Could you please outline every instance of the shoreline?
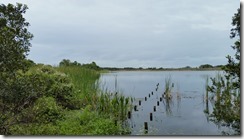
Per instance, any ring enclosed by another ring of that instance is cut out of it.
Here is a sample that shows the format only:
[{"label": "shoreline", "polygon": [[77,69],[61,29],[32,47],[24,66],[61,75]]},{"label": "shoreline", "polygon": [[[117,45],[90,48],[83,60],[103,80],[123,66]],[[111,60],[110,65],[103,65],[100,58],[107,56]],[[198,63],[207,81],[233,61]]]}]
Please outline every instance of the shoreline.
[{"label": "shoreline", "polygon": [[223,69],[219,68],[213,68],[209,69],[211,68],[205,69],[108,69],[106,68],[101,70],[108,71],[223,71]]}]

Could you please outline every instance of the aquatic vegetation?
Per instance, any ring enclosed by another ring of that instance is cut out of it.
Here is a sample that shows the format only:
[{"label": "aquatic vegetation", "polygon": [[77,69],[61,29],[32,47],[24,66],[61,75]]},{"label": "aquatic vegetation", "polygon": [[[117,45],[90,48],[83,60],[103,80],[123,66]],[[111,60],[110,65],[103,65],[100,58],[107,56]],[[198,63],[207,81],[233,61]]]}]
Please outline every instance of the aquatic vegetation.
[{"label": "aquatic vegetation", "polygon": [[97,103],[97,109],[100,113],[104,113],[112,115],[116,120],[120,120],[123,121],[127,119],[127,117],[126,117],[129,110],[131,110],[132,102],[133,104],[133,99],[130,97],[126,97],[121,94],[117,93],[101,92],[99,96],[99,99]]},{"label": "aquatic vegetation", "polygon": [[212,102],[213,100],[214,106],[213,112],[209,115],[211,121],[212,121],[217,124],[220,124],[224,126],[228,126],[231,127],[236,130],[237,134],[241,133],[240,132],[240,118],[241,110],[240,112],[241,104],[240,93],[240,89],[236,89],[232,84],[233,81],[229,79],[225,79],[218,73],[215,78],[211,78],[212,82],[212,86],[208,86],[208,91],[212,93],[214,95],[211,99]]},{"label": "aquatic vegetation", "polygon": [[98,84],[96,83],[100,76],[100,73],[97,71],[84,68],[76,66],[70,66],[64,67],[66,66],[62,67],[58,67],[57,70],[66,74],[71,79],[75,89],[72,99],[72,107],[73,105],[74,109],[78,109],[81,107],[83,107],[89,104],[90,105],[94,108],[96,107],[96,102],[98,98],[98,92],[97,94],[98,88]]},{"label": "aquatic vegetation", "polygon": [[173,98],[172,97],[172,96],[171,92],[172,94],[173,85],[171,76],[169,76],[165,78],[165,82],[164,95],[163,93],[164,97],[164,98],[169,99]]}]

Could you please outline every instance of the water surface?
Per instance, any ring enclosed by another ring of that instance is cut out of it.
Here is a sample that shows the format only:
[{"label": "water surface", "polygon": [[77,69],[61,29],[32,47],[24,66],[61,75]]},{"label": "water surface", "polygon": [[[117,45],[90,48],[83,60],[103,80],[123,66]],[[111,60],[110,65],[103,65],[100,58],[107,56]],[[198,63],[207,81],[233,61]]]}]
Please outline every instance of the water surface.
[{"label": "water surface", "polygon": [[[221,135],[223,131],[230,130],[232,129],[225,128],[215,124],[208,119],[208,115],[204,114],[204,110],[208,110],[211,114],[213,104],[205,102],[205,95],[206,91],[205,87],[206,83],[206,78],[215,77],[219,71],[121,71],[117,72],[103,73],[100,79],[100,87],[112,92],[120,92],[127,96],[135,98],[135,101],[133,105],[137,105],[138,110],[132,112],[132,119],[127,119],[133,135],[140,135],[145,134],[144,129],[144,122],[148,122],[149,129],[147,134],[152,135]],[[164,92],[166,78],[171,78],[173,85],[172,94],[172,98],[169,102],[165,99],[160,100]],[[152,122],[150,119],[150,112],[153,116]],[[141,105],[139,107],[139,100],[141,101]],[[154,111],[154,106],[156,106],[156,111]],[[145,101],[145,97],[147,97],[147,101]],[[159,105],[157,104],[159,100]]]}]

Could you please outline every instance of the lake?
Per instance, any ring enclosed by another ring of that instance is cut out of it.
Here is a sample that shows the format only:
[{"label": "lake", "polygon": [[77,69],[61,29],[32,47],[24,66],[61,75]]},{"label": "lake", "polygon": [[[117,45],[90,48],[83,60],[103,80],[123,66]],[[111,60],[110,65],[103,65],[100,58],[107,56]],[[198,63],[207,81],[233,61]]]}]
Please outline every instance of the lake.
[{"label": "lake", "polygon": [[[207,109],[211,114],[214,104],[209,101],[207,105],[205,97],[206,89],[205,89],[207,77],[215,77],[219,73],[223,73],[220,71],[119,71],[115,72],[103,73],[100,78],[100,88],[112,92],[119,92],[127,96],[133,97],[135,100],[132,104],[137,106],[137,110],[133,110],[131,118],[126,121],[131,129],[131,135],[142,135],[146,134],[151,135],[222,135],[222,131],[228,132],[232,132],[231,129],[217,125],[210,121],[207,114],[203,111]],[[169,78],[172,80],[171,86],[172,87],[172,99],[168,101],[162,98],[165,86],[165,79]],[[148,122],[148,132],[145,134],[144,127],[144,123]],[[150,113],[152,113],[152,119],[150,119]],[[138,104],[140,100],[141,105]]]}]

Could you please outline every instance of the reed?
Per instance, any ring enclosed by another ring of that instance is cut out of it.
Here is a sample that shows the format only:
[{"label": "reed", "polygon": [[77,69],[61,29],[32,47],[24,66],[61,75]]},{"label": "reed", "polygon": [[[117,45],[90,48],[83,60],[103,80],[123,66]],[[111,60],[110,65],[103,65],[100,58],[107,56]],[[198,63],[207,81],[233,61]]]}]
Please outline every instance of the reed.
[{"label": "reed", "polygon": [[205,94],[205,99],[207,102],[209,97],[208,93],[209,79],[208,75],[206,78],[205,86],[206,96]]},{"label": "reed", "polygon": [[100,76],[100,73],[97,71],[80,67],[73,66],[67,67],[56,67],[57,70],[64,73],[68,75],[74,85],[75,91],[72,97],[72,98],[74,105],[79,105],[79,107],[82,107],[88,105],[92,105],[93,108],[96,107],[96,101],[98,98],[97,91],[98,93],[98,87],[99,87],[97,82]]},{"label": "reed", "polygon": [[172,80],[171,76],[169,76],[165,78],[165,89],[164,87],[165,91],[164,89],[164,95],[166,99],[171,99],[172,97],[171,93],[172,93],[173,86],[172,85]]},{"label": "reed", "polygon": [[99,99],[97,103],[98,107],[98,111],[101,113],[105,113],[110,115],[114,117],[115,117],[116,120],[120,120],[124,121],[127,117],[128,113],[131,109],[131,106],[133,102],[133,99],[130,97],[126,97],[121,94],[117,93],[115,93],[101,92]]}]

